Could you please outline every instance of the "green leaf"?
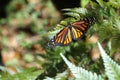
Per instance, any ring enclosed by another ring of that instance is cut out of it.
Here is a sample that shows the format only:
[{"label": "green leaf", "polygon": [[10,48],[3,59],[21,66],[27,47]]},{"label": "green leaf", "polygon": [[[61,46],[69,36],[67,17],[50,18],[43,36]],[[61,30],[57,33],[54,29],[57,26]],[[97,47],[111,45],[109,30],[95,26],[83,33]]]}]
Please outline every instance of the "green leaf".
[{"label": "green leaf", "polygon": [[2,75],[1,79],[4,80],[35,80],[39,74],[40,75],[43,71],[44,70],[37,70],[36,72],[35,68],[28,68],[30,69],[26,69],[22,72],[17,73],[13,75],[5,75],[4,73],[4,77],[2,74],[1,77]]},{"label": "green leaf", "polygon": [[81,6],[84,7],[88,4],[90,0],[81,0]]},{"label": "green leaf", "polygon": [[109,80],[120,80],[120,66],[107,55],[103,49],[99,42],[98,41],[98,46],[101,53],[102,58],[104,62],[105,70],[106,75],[107,75]]},{"label": "green leaf", "polygon": [[104,8],[107,7],[106,3],[102,0],[96,0],[99,4],[100,6]]},{"label": "green leaf", "polygon": [[66,80],[66,79],[68,76],[68,71],[64,71],[63,73],[58,73],[56,77],[55,76],[55,80]]},{"label": "green leaf", "polygon": [[80,15],[78,13],[72,12],[67,12],[63,14],[65,15],[69,15],[67,16],[75,17],[76,19],[80,19]]},{"label": "green leaf", "polygon": [[[114,31],[111,24],[113,23],[109,20],[103,20],[101,26],[97,29],[99,29],[98,32],[99,38],[100,36],[99,40],[102,41],[108,38],[110,38],[113,33],[112,32]],[[98,26],[99,26],[99,25],[98,24]]]},{"label": "green leaf", "polygon": [[119,8],[120,8],[120,0],[108,0],[110,1],[106,4],[109,6],[112,5],[112,7]]},{"label": "green leaf", "polygon": [[63,11],[72,12],[77,13],[81,15],[86,15],[84,14],[88,13],[86,8],[71,8],[73,9],[66,8],[68,9],[63,9]]},{"label": "green leaf", "polygon": [[63,73],[58,73],[55,77],[54,79],[49,77],[47,77],[44,79],[42,80],[66,80],[68,76],[68,71],[64,71]]},{"label": "green leaf", "polygon": [[47,77],[44,79],[42,80],[55,80],[53,78]]},{"label": "green leaf", "polygon": [[60,54],[63,59],[68,66],[71,71],[75,77],[76,79],[77,80],[103,80],[103,78],[99,75],[98,75],[95,73],[93,73],[84,69],[81,67],[77,67],[73,64],[68,61],[63,55],[62,53]]}]

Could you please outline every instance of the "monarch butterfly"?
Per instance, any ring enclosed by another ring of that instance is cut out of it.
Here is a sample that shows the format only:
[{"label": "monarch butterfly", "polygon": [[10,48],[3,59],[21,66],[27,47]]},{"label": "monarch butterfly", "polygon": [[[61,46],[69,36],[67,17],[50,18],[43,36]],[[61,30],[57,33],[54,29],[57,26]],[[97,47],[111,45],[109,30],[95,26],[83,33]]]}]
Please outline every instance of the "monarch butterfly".
[{"label": "monarch butterfly", "polygon": [[72,23],[73,24],[68,23],[68,26],[64,28],[59,32],[58,32],[56,36],[55,36],[49,41],[47,46],[49,47],[58,46],[65,46],[69,44],[73,41],[77,41],[81,39],[85,34],[88,28],[93,24],[95,24],[93,23],[97,20],[96,19],[95,17],[88,17],[90,18],[85,18],[82,20],[77,21]]}]

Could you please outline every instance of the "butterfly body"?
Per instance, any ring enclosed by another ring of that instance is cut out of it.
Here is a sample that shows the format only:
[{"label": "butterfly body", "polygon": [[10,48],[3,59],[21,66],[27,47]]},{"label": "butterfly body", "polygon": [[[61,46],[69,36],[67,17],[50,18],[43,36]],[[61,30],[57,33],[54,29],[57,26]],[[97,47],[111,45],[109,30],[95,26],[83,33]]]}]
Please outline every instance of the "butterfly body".
[{"label": "butterfly body", "polygon": [[68,23],[68,26],[64,28],[58,33],[57,34],[57,35],[52,38],[48,43],[48,47],[59,46],[65,46],[70,44],[71,42],[80,40],[85,34],[85,33],[90,26],[95,22],[96,18],[92,17],[88,18],[85,18],[82,20],[77,21],[72,23],[73,24]]}]

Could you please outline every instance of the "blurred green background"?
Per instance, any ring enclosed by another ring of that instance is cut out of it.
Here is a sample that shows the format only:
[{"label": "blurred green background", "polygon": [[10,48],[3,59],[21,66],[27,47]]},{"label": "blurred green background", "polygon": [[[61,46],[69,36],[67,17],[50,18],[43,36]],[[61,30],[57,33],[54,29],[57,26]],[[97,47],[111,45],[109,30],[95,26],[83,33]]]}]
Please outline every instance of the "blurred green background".
[{"label": "blurred green background", "polygon": [[[0,2],[1,6],[0,11],[0,46],[1,54],[0,52],[1,60],[0,75],[3,80],[14,80],[11,78],[21,77],[21,79],[19,80],[27,80],[25,79],[24,78],[26,73],[28,74],[27,76],[37,80],[41,80],[45,78],[46,76],[51,77],[55,77],[58,73],[62,73],[66,71],[70,74],[64,74],[68,77],[62,80],[67,80],[68,78],[72,80],[74,77],[72,76],[63,60],[61,58],[59,54],[62,53],[73,63],[86,69],[97,73],[100,74],[104,72],[104,67],[103,67],[98,48],[96,48],[96,43],[98,39],[98,36],[102,36],[100,34],[96,35],[96,32],[99,31],[97,27],[101,25],[104,26],[104,23],[103,25],[101,24],[103,20],[108,18],[110,16],[114,16],[114,12],[113,8],[107,8],[106,11],[101,7],[97,5],[99,4],[94,0],[91,1],[94,1],[90,3],[89,0],[83,1],[85,0],[75,0],[77,1],[71,0],[64,0],[66,1],[58,0],[6,0],[1,0]],[[85,7],[90,10],[95,8],[96,12],[98,13],[97,17],[101,19],[98,19],[98,23],[93,28],[89,30],[87,34],[91,34],[93,36],[86,39],[86,37],[78,42],[73,43],[68,46],[59,47],[59,46],[52,48],[47,48],[47,44],[50,39],[56,34],[50,34],[50,32],[54,31],[55,27],[57,31],[57,29],[56,25],[60,23],[60,21],[66,18],[68,16],[64,16],[62,11],[61,10],[61,9],[68,8],[73,8],[76,7]],[[111,36],[105,35],[102,32],[98,32],[106,36],[104,37],[99,38],[102,43],[103,41],[104,46],[109,43],[109,40]],[[120,62],[116,56],[120,55],[118,49],[118,51],[114,57],[112,53],[111,55],[116,61]],[[106,34],[112,34],[110,29]],[[113,54],[115,50],[119,48],[119,46],[112,52]],[[16,73],[21,73],[19,72],[23,72],[22,75]],[[104,0],[105,3],[108,0]],[[107,12],[107,9],[111,11]],[[101,28],[102,31],[105,28]],[[107,49],[108,51],[109,53],[109,49]],[[34,75],[33,77],[31,76]]]}]

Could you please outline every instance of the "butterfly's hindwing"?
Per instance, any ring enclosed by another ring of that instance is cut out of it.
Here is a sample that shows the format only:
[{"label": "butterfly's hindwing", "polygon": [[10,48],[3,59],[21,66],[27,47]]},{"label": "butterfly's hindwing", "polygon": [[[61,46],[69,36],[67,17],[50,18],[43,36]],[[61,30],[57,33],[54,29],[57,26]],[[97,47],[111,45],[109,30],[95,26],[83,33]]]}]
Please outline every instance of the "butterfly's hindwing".
[{"label": "butterfly's hindwing", "polygon": [[76,41],[77,40],[81,39],[83,35],[83,32],[80,30],[76,28],[72,27],[71,34],[72,32],[72,39]]}]

